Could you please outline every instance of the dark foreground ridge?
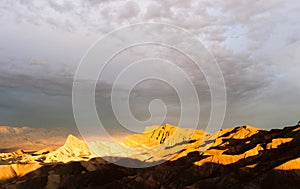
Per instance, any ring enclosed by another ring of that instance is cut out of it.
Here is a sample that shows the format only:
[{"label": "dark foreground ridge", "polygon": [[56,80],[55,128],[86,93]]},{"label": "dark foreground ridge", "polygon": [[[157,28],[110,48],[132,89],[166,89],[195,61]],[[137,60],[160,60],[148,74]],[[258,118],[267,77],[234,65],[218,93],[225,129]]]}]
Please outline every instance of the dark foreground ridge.
[{"label": "dark foreground ridge", "polygon": [[[15,188],[19,189],[28,188],[32,189],[39,188],[56,189],[54,188],[87,189],[110,188],[202,188],[242,188],[247,189],[258,188],[300,188],[300,128],[298,124],[297,126],[286,127],[282,129],[274,129],[269,131],[261,130],[254,130],[246,126],[221,131],[214,143],[206,152],[201,154],[197,151],[186,153],[188,154],[173,161],[168,161],[154,167],[144,168],[138,169],[121,167],[108,162],[101,158],[94,158],[88,161],[48,164],[22,177],[4,181],[1,183],[0,188]],[[124,158],[119,161],[124,161],[130,163],[139,163],[138,160]]]}]

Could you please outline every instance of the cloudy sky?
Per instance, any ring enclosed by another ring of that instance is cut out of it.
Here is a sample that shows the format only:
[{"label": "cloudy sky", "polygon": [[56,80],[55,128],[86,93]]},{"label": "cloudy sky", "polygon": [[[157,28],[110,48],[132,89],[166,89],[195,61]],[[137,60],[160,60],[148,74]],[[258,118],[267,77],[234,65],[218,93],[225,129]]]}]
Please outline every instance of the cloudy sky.
[{"label": "cloudy sky", "polygon": [[[133,24],[145,22],[155,22],[175,25],[183,28],[192,33],[200,39],[215,57],[223,73],[227,91],[227,109],[224,123],[224,127],[231,127],[244,124],[248,124],[265,128],[281,127],[285,125],[293,124],[300,119],[300,108],[299,104],[300,90],[300,40],[300,2],[295,0],[249,1],[234,0],[180,1],[155,1],[63,0],[10,1],[2,0],[0,6],[0,125],[42,127],[48,128],[55,127],[76,127],[72,111],[72,88],[73,78],[82,56],[95,41],[107,33],[119,28]],[[168,108],[167,121],[175,124],[178,120],[179,113],[178,104],[178,97],[172,88],[164,83],[156,81],[145,81],[133,89],[131,99],[131,108],[134,115],[139,119],[149,118],[148,105],[152,99],[160,98],[166,102]],[[111,75],[118,72],[124,59],[119,57],[107,72],[105,82],[100,83],[96,99],[99,115],[104,123],[113,126],[117,124],[113,117],[109,102],[109,92],[114,79]],[[198,85],[197,91],[200,97],[201,111],[200,125],[205,125],[209,118],[210,107],[209,96],[205,82],[205,77],[190,64],[182,60],[181,65]],[[134,54],[142,54],[148,51],[142,48],[136,48]],[[164,49],[166,55],[169,49]]]}]

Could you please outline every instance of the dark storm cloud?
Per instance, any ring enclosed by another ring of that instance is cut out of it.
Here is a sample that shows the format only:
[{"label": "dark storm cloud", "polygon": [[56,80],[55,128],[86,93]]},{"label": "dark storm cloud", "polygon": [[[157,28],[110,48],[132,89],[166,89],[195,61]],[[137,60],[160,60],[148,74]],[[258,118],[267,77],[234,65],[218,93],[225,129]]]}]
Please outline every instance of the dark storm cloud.
[{"label": "dark storm cloud", "polygon": [[47,61],[31,60],[33,59],[23,62],[19,62],[15,60],[7,61],[4,60],[0,61],[1,65],[0,76],[0,88],[3,90],[15,90],[31,92],[36,93],[43,93],[52,96],[70,96],[71,94],[72,85],[73,77],[59,69],[57,70],[52,70]]},{"label": "dark storm cloud", "polygon": [[[71,97],[73,77],[81,57],[90,44],[103,34],[122,26],[142,22],[161,22],[182,27],[199,37],[210,50],[218,62],[223,73],[227,88],[229,109],[227,123],[230,127],[233,119],[242,120],[233,123],[239,124],[245,121],[255,124],[259,123],[271,125],[279,121],[267,122],[261,121],[256,109],[264,110],[268,107],[273,107],[274,101],[284,103],[295,112],[300,110],[293,104],[279,97],[286,96],[290,99],[297,100],[297,90],[300,86],[296,84],[298,73],[294,70],[300,70],[298,61],[299,47],[299,3],[295,1],[241,1],[233,0],[223,1],[219,0],[213,1],[169,1],[99,1],[95,0],[85,1],[69,1],[4,1],[0,3],[0,23],[5,28],[12,27],[19,28],[10,33],[11,38],[19,39],[22,35],[33,38],[27,46],[22,46],[16,41],[10,42],[0,36],[0,90],[7,96],[13,91],[23,92],[34,95],[45,94],[50,98],[55,97],[60,98]],[[187,63],[183,60],[179,65],[188,73],[195,83],[198,89],[205,97],[203,101],[209,96],[204,76],[192,65]],[[139,88],[133,92],[137,95],[145,95],[145,99],[156,95],[162,96],[170,91],[159,85],[150,85],[145,88]],[[105,99],[109,96],[112,81],[107,81],[101,88],[97,89],[97,95]],[[11,99],[7,100],[2,100],[3,108],[10,106],[12,111],[18,103]],[[34,99],[28,95],[24,107],[34,103]],[[58,104],[52,109],[58,111],[63,105]],[[298,115],[294,114],[287,119],[295,119]],[[33,53],[43,51],[43,56]],[[274,115],[266,114],[267,119]],[[118,88],[120,93],[126,89]],[[71,107],[70,100],[66,106]],[[46,46],[53,43],[52,48]],[[68,51],[68,53],[60,53],[60,51]],[[255,107],[248,104],[254,102]],[[73,38],[61,40],[70,36]],[[240,116],[241,110],[245,116]],[[42,46],[40,41],[47,45]],[[282,86],[281,90],[275,87]],[[55,46],[60,49],[55,51]],[[251,115],[249,120],[246,115]],[[151,94],[151,90],[157,92]],[[17,112],[27,111],[23,109]]]}]

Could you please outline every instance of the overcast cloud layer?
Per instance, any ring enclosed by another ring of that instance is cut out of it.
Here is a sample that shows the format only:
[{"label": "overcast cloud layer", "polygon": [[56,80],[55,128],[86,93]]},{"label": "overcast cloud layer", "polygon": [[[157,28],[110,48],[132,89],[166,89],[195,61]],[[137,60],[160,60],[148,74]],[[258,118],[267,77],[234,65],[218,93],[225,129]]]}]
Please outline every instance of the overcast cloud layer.
[{"label": "overcast cloud layer", "polygon": [[[102,1],[94,0],[86,1],[82,0],[48,1],[11,1],[7,0],[0,3],[0,121],[0,125],[10,125],[19,126],[28,125],[34,127],[75,127],[72,111],[71,97],[73,77],[82,56],[92,43],[104,34],[120,27],[142,22],[157,22],[175,25],[183,28],[191,32],[204,42],[216,58],[223,72],[228,94],[228,105],[224,127],[232,127],[237,125],[248,124],[266,128],[279,127],[286,125],[293,124],[300,119],[300,108],[299,104],[300,88],[299,76],[300,72],[300,21],[300,4],[298,0],[249,1],[232,0],[198,1],[168,1]],[[176,124],[179,114],[177,97],[173,90],[164,84],[159,84],[155,81],[138,85],[133,92],[132,105],[133,113],[139,118],[144,119],[148,116],[147,111],[148,103],[151,99],[159,97],[166,100],[170,112],[167,121]],[[198,88],[202,110],[200,124],[205,125],[208,119],[210,109],[208,88],[200,71],[194,69],[192,65],[183,60],[179,65],[191,75]],[[96,101],[105,123],[112,126],[116,124],[113,120],[107,102],[111,85],[113,81],[112,74],[117,73],[118,67],[112,67],[105,81],[97,90]],[[135,54],[141,54],[143,49],[136,49]],[[169,52],[165,49],[166,57]]]}]

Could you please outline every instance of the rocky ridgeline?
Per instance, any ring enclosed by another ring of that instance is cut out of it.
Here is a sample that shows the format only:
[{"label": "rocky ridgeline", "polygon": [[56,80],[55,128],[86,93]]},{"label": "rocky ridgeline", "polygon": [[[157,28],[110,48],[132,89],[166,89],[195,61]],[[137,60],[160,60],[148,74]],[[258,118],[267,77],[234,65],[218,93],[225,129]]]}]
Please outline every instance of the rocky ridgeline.
[{"label": "rocky ridgeline", "polygon": [[135,147],[151,147],[156,146],[161,144],[165,144],[166,146],[170,146],[187,141],[198,139],[202,139],[205,133],[204,131],[184,128],[180,128],[169,124],[165,124],[164,126],[154,126],[146,127],[144,133],[140,134],[136,134],[127,136],[123,142],[125,144],[128,146]]},{"label": "rocky ridgeline", "polygon": [[[20,177],[1,182],[3,187],[26,188],[143,188],[300,188],[300,124],[297,125],[268,131],[249,126],[244,126],[222,130],[214,135],[208,135],[203,131],[193,131],[192,135],[189,134],[185,135],[183,131],[190,131],[170,125],[166,125],[162,127],[148,127],[143,134],[138,134],[126,137],[124,143],[136,148],[147,148],[157,145],[163,145],[169,143],[165,148],[169,148],[184,144],[184,150],[180,151],[177,156],[157,166],[142,169],[126,168],[110,163],[99,157],[92,157],[87,145],[74,137],[69,138],[64,147],[43,155],[54,158],[54,156],[63,155],[63,159],[67,159],[88,157],[87,161],[82,161],[62,163],[54,163],[59,159],[54,159],[48,158],[50,164],[45,164],[36,170],[27,172]],[[202,152],[198,150],[208,144],[210,145]],[[208,136],[207,141],[202,139]]]}]

